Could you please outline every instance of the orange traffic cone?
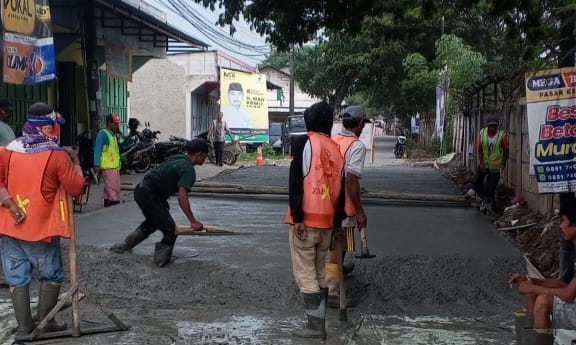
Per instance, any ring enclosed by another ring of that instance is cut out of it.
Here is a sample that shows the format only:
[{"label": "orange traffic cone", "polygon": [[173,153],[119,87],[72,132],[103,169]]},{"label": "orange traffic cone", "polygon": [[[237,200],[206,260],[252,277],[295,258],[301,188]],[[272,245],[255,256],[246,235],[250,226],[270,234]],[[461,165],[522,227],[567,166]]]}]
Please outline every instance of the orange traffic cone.
[{"label": "orange traffic cone", "polygon": [[262,146],[258,146],[257,149],[257,153],[256,166],[260,166],[264,164],[262,153]]}]

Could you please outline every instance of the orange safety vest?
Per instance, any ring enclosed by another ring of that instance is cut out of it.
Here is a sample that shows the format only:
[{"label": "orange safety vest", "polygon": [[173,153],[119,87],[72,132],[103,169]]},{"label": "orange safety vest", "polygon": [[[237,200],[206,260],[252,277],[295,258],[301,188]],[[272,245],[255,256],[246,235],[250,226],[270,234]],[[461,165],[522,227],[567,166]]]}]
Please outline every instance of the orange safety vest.
[{"label": "orange safety vest", "polygon": [[[346,154],[350,147],[353,143],[359,140],[356,136],[349,136],[338,134],[332,137],[332,138],[338,145],[341,155],[345,161]],[[350,196],[347,192],[345,198],[345,212],[348,217],[354,217],[357,211],[355,205],[354,205]]]},{"label": "orange safety vest", "polygon": [[[342,187],[342,180],[343,160],[336,143],[326,136],[318,134],[314,132],[308,132],[312,155],[308,174],[304,177],[302,206],[304,215],[303,222],[307,228],[332,229],[336,210]],[[290,224],[294,223],[289,206],[286,216],[286,223]]]},{"label": "orange safety vest", "polygon": [[21,240],[33,242],[48,240],[54,236],[70,238],[70,210],[66,193],[61,187],[52,202],[48,202],[42,194],[41,187],[43,176],[52,151],[45,151],[40,153],[27,154],[14,152],[10,154],[6,186],[13,200],[26,214],[25,219],[19,224],[15,224],[13,219],[8,209],[4,207],[0,208],[0,234]]}]

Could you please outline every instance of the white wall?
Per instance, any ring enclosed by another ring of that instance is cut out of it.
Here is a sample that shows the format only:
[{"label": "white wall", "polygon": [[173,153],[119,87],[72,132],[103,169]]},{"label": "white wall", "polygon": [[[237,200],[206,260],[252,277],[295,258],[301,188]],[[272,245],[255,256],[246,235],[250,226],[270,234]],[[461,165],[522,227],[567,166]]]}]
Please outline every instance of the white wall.
[{"label": "white wall", "polygon": [[185,136],[186,100],[184,87],[186,80],[184,73],[184,68],[166,59],[151,59],[133,74],[133,82],[128,84],[129,92],[129,117],[137,117],[143,125],[145,121],[150,121],[152,130],[161,130],[160,139],[168,139],[169,135]]}]

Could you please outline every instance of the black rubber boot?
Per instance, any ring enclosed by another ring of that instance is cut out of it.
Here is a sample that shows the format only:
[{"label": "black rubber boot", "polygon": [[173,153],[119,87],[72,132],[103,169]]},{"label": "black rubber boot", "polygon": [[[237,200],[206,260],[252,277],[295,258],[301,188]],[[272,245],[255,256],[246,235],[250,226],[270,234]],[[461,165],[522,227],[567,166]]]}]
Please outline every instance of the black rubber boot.
[{"label": "black rubber boot", "polygon": [[163,267],[167,265],[171,262],[171,259],[173,248],[174,247],[161,242],[157,242],[155,245],[155,249],[153,261],[158,267]]},{"label": "black rubber boot", "polygon": [[307,322],[302,328],[292,331],[293,336],[301,338],[312,338],[325,340],[326,338],[325,320],[326,316],[326,309],[327,291],[321,291],[323,292],[308,294],[303,294],[304,301],[306,306]]},{"label": "black rubber boot", "polygon": [[139,230],[139,227],[127,236],[123,243],[117,244],[110,248],[111,251],[120,254],[129,251],[148,237],[148,235]]},{"label": "black rubber boot", "polygon": [[549,332],[542,333],[538,332],[534,329],[524,329],[522,333],[522,345],[553,345],[554,341],[554,336]]},{"label": "black rubber boot", "polygon": [[[47,282],[43,282],[40,287],[38,307],[38,322],[41,322],[49,313],[54,307],[57,304],[61,285]],[[66,323],[60,324],[59,325],[54,317],[53,319],[49,321],[45,328],[42,330],[45,332],[51,332],[62,331],[66,329],[67,327]]]},{"label": "black rubber boot", "polygon": [[18,324],[18,328],[17,332],[15,336],[15,340],[18,341],[26,340],[27,336],[34,330],[36,326],[33,321],[30,306],[30,300],[29,289],[27,285],[22,287],[15,287],[11,294],[15,317]]}]

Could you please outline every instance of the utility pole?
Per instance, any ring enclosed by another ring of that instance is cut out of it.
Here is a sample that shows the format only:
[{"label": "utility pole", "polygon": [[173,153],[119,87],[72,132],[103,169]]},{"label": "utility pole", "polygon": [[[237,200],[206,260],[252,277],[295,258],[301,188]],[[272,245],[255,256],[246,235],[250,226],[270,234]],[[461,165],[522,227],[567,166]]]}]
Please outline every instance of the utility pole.
[{"label": "utility pole", "polygon": [[84,0],[82,9],[83,13],[82,20],[84,40],[83,39],[84,46],[86,78],[87,86],[87,92],[89,119],[89,134],[93,140],[100,127],[100,90],[98,70],[97,51],[96,53],[97,45],[95,4],[95,0]]},{"label": "utility pole", "polygon": [[[560,29],[561,37],[559,44],[560,50],[559,54],[558,67],[575,67],[575,54],[572,48],[576,46],[576,39],[573,34],[576,25],[571,15],[560,12],[560,21],[561,25]],[[570,241],[566,241],[562,239],[560,240],[559,257],[559,278],[567,283],[571,281],[574,276],[574,271],[575,251],[574,244]],[[571,193],[560,193],[560,206],[561,208],[569,202],[575,199],[575,195],[572,191]],[[567,6],[569,1],[564,0],[563,4]]]},{"label": "utility pole", "polygon": [[290,80],[289,101],[289,115],[292,116],[294,115],[294,92],[295,66],[294,49],[294,45],[292,42],[290,45]]}]

